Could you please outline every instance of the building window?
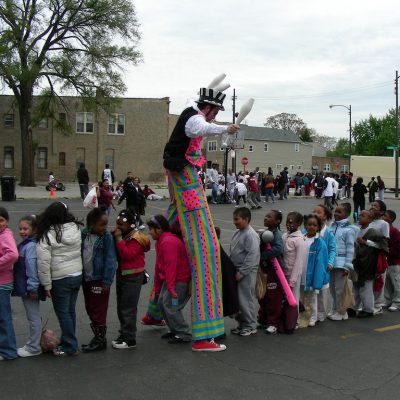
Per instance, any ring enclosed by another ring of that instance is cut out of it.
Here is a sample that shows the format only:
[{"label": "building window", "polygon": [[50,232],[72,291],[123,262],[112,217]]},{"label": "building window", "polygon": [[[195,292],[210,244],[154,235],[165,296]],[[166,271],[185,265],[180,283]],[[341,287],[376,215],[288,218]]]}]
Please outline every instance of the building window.
[{"label": "building window", "polygon": [[269,147],[268,143],[264,143],[264,152],[268,152],[269,151]]},{"label": "building window", "polygon": [[290,164],[289,169],[293,171],[295,167],[294,165],[291,165]]},{"label": "building window", "polygon": [[330,164],[325,164],[324,171],[325,171],[329,172],[330,170]]},{"label": "building window", "polygon": [[37,159],[37,168],[40,169],[47,169],[47,148],[38,148]]},{"label": "building window", "polygon": [[208,151],[217,151],[217,141],[208,141]]},{"label": "building window", "polygon": [[13,128],[14,126],[14,114],[4,114],[4,127],[7,128]]},{"label": "building window", "polygon": [[300,147],[299,143],[295,143],[295,149],[294,147],[295,151],[295,152],[299,152],[300,150],[300,149],[299,145]]},{"label": "building window", "polygon": [[76,114],[76,133],[93,133],[94,124],[93,122],[94,120],[93,113],[89,112],[82,112]]},{"label": "building window", "polygon": [[66,153],[64,152],[60,152],[59,155],[59,166],[65,166],[66,164]]},{"label": "building window", "polygon": [[303,169],[302,168],[302,165],[298,165],[297,168],[299,170]]},{"label": "building window", "polygon": [[14,167],[14,148],[11,146],[7,146],[5,147],[4,148],[4,169],[13,169]]},{"label": "building window", "polygon": [[347,173],[348,171],[348,165],[342,165],[341,168],[341,173]]},{"label": "building window", "polygon": [[43,129],[47,129],[48,127],[48,119],[46,118],[42,118],[39,122],[38,124],[38,128]]},{"label": "building window", "polygon": [[61,122],[65,122],[66,120],[66,113],[59,113],[59,119]]},{"label": "building window", "polygon": [[283,164],[276,164],[276,168],[279,173],[281,171],[283,166],[281,165]]},{"label": "building window", "polygon": [[109,115],[108,126],[108,134],[119,134],[124,135],[125,133],[125,114],[111,114]]},{"label": "building window", "polygon": [[249,145],[248,150],[249,152],[253,152],[254,150],[254,146],[253,145]]}]

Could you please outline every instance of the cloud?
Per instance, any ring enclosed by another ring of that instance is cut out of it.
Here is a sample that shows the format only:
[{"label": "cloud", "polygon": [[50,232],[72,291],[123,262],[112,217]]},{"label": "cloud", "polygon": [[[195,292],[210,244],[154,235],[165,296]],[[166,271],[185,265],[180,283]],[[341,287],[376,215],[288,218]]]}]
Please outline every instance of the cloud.
[{"label": "cloud", "polygon": [[[195,96],[198,88],[208,83],[213,77],[222,72],[228,73],[227,79],[237,90],[237,107],[251,96],[257,100],[247,122],[260,127],[268,116],[280,112],[294,112],[320,133],[338,136],[347,136],[348,116],[345,109],[329,109],[329,104],[352,104],[354,121],[365,118],[370,114],[383,115],[394,105],[393,84],[394,74],[400,63],[396,50],[400,35],[398,3],[390,0],[378,3],[368,0],[324,2],[311,0],[261,1],[244,2],[236,0],[194,1],[161,0],[157,2],[135,0],[143,38],[140,46],[144,56],[144,63],[127,71],[128,95],[140,97],[171,97],[171,112],[179,114],[187,98]],[[230,99],[233,91],[228,88],[225,111],[218,118],[231,120]]]}]

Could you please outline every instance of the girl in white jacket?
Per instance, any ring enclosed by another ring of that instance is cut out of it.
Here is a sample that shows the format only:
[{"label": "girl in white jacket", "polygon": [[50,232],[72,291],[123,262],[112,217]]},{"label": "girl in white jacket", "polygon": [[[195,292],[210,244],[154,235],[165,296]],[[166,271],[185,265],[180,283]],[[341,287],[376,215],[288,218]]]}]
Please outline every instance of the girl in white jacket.
[{"label": "girl in white jacket", "polygon": [[81,239],[80,224],[68,210],[67,205],[61,202],[55,202],[49,206],[38,218],[37,241],[37,258],[39,279],[45,290],[48,297],[52,299],[54,309],[58,319],[62,333],[60,346],[52,351],[55,356],[78,355],[78,345],[75,333],[76,319],[75,306],[82,278]]}]

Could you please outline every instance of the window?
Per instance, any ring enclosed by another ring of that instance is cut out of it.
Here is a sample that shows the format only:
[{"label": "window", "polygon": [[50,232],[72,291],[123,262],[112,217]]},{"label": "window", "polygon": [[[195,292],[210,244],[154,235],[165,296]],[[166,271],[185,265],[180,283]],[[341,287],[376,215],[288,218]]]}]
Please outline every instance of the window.
[{"label": "window", "polygon": [[329,173],[330,169],[330,164],[325,164],[324,171],[328,171]]},{"label": "window", "polygon": [[76,114],[76,133],[93,133],[94,123],[93,113],[89,112],[82,112]]},{"label": "window", "polygon": [[109,115],[108,126],[108,134],[119,134],[124,135],[125,133],[125,114],[111,114]]},{"label": "window", "polygon": [[293,171],[295,167],[294,165],[291,165],[290,164],[289,169]]},{"label": "window", "polygon": [[269,147],[268,144],[269,143],[264,143],[264,152],[268,152]]},{"label": "window", "polygon": [[14,126],[14,114],[4,114],[4,127],[7,128],[13,128]]},{"label": "window", "polygon": [[60,122],[65,122],[66,120],[66,113],[59,113],[59,118]]},{"label": "window", "polygon": [[347,173],[348,171],[348,167],[349,169],[348,165],[342,165],[341,168],[341,173]]},{"label": "window", "polygon": [[4,169],[13,169],[14,167],[14,148],[11,146],[7,146],[5,147],[4,148]]},{"label": "window", "polygon": [[37,168],[40,169],[46,169],[47,167],[47,148],[38,148],[37,159]]},{"label": "window", "polygon": [[302,169],[302,165],[297,165],[297,169],[300,170]]},{"label": "window", "polygon": [[48,127],[48,119],[46,118],[42,118],[39,122],[38,124],[38,128],[43,129],[47,129]]},{"label": "window", "polygon": [[248,150],[249,152],[253,152],[254,150],[254,146],[253,145],[249,145]]},{"label": "window", "polygon": [[66,153],[64,152],[60,152],[59,155],[59,166],[65,166],[66,164]]},{"label": "window", "polygon": [[299,145],[300,147],[299,143],[295,143],[295,152],[299,152],[300,150]]},{"label": "window", "polygon": [[217,151],[217,141],[208,141],[208,151]]},{"label": "window", "polygon": [[276,164],[276,168],[280,173],[280,169],[281,171],[283,166],[281,165],[283,164]]}]

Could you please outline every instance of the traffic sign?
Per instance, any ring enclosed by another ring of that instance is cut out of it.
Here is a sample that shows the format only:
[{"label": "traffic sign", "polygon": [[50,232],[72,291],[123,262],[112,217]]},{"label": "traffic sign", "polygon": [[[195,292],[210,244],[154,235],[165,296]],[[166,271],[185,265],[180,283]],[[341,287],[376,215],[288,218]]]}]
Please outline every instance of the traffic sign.
[{"label": "traffic sign", "polygon": [[243,157],[241,160],[241,164],[244,166],[245,166],[247,165],[249,161],[247,157]]}]

